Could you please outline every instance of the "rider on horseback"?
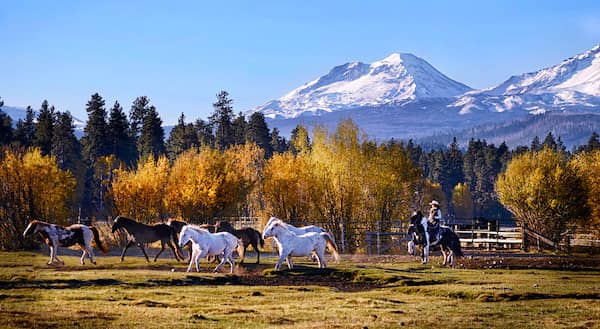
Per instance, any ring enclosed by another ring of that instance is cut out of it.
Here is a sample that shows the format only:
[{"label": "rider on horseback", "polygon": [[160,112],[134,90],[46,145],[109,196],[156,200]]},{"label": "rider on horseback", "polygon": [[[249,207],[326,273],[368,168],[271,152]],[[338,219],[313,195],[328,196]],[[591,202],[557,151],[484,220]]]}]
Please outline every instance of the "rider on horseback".
[{"label": "rider on horseback", "polygon": [[442,215],[439,202],[433,199],[430,203],[431,208],[430,209],[428,220],[430,225],[428,225],[428,232],[431,237],[436,237],[433,239],[431,239],[432,244],[436,244],[440,241],[441,237],[440,222],[442,218]]}]

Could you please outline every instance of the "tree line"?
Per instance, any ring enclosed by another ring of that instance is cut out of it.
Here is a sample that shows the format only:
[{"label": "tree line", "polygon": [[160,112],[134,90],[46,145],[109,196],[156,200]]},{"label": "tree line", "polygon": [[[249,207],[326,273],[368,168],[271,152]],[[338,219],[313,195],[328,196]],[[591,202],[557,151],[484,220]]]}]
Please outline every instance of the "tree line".
[{"label": "tree line", "polygon": [[[349,236],[347,250],[354,250],[360,246],[360,233],[366,228],[386,229],[394,219],[407,218],[411,211],[424,208],[431,199],[438,199],[448,216],[460,218],[484,217],[505,218],[513,215],[519,221],[540,215],[525,215],[506,199],[500,187],[514,159],[548,150],[566,159],[574,159],[600,149],[598,135],[594,133],[586,144],[570,152],[550,132],[542,141],[536,137],[531,144],[510,150],[504,143],[496,146],[483,140],[471,140],[464,151],[455,140],[447,148],[427,150],[411,141],[387,141],[380,143],[368,138],[351,119],[341,121],[333,132],[317,125],[311,133],[299,124],[287,141],[276,128],[269,129],[262,113],[254,113],[247,119],[243,114],[234,115],[232,100],[226,91],[218,93],[209,119],[186,123],[183,113],[166,140],[159,113],[146,96],[136,97],[127,115],[117,101],[108,112],[104,100],[99,94],[92,95],[86,106],[88,117],[81,141],[75,137],[72,116],[67,112],[61,113],[44,100],[36,117],[31,107],[27,108],[25,119],[17,121],[13,128],[12,119],[0,110],[0,144],[4,149],[0,156],[1,194],[0,215],[2,224],[17,232],[30,219],[37,218],[59,223],[80,216],[102,219],[121,214],[149,222],[173,216],[196,222],[211,222],[215,217],[234,216],[275,216],[303,222],[324,222],[332,231]],[[593,170],[591,162],[579,160],[578,177]],[[592,215],[591,202],[579,207]],[[586,185],[585,190],[591,190],[594,185]]]}]

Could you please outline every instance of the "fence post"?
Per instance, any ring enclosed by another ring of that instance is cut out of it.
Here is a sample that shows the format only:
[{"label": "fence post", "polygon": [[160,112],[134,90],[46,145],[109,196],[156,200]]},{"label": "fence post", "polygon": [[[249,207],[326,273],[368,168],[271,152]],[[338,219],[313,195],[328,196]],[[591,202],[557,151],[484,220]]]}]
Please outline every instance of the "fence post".
[{"label": "fence post", "polygon": [[376,223],[376,231],[377,229],[376,236],[377,250],[377,254],[380,255],[381,253],[381,247],[380,230],[380,223],[378,220]]},{"label": "fence post", "polygon": [[339,224],[340,228],[341,240],[341,249],[342,253],[345,253],[346,249],[345,244],[345,227],[343,222]]},{"label": "fence post", "polygon": [[529,251],[528,250],[528,246],[527,231],[525,223],[524,225],[523,223],[521,227],[522,235],[522,250],[525,252]]},{"label": "fence post", "polygon": [[370,231],[366,231],[366,247],[367,255],[371,255],[371,233]]}]

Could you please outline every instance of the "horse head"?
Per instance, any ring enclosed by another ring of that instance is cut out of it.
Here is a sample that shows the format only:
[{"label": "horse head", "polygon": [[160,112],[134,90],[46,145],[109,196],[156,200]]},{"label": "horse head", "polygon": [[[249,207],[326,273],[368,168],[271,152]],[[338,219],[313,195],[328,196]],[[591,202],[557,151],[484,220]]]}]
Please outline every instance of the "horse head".
[{"label": "horse head", "polygon": [[218,232],[230,232],[234,230],[233,226],[227,221],[222,220],[224,221],[219,221],[219,222],[215,224],[215,231]]},{"label": "horse head", "polygon": [[189,225],[184,225],[186,226],[183,226],[180,232],[178,244],[180,248],[182,247],[190,240],[191,228]]},{"label": "horse head", "polygon": [[284,228],[281,220],[277,219],[273,220],[270,219],[263,232],[262,236],[263,240],[269,237],[276,236],[281,229]]},{"label": "horse head", "polygon": [[40,222],[36,220],[32,220],[28,225],[23,234],[23,237],[27,237],[32,235],[38,232],[38,227],[40,223]]}]

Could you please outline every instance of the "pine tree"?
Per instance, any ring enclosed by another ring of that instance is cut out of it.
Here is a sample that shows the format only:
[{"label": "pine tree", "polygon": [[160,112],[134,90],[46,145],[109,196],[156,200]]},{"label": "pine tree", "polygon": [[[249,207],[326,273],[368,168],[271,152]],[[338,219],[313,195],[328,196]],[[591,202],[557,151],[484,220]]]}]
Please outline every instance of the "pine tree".
[{"label": "pine tree", "polygon": [[182,113],[178,121],[178,124],[172,129],[168,140],[166,146],[167,154],[170,160],[173,161],[182,153],[187,150],[193,147],[196,147],[200,145],[198,139],[194,125],[185,123],[185,115]]},{"label": "pine tree", "polygon": [[56,158],[58,166],[63,170],[71,170],[71,172],[75,172],[80,161],[81,157],[81,146],[74,133],[73,119],[70,113],[68,111],[64,113],[57,112],[52,143],[52,153]]},{"label": "pine tree", "polygon": [[548,132],[542,144],[542,147],[548,148],[551,150],[556,151],[557,149],[557,144],[552,132]]},{"label": "pine tree", "polygon": [[234,144],[237,145],[245,144],[246,143],[246,139],[247,129],[248,124],[246,121],[245,117],[241,111],[236,118],[234,120],[232,124],[233,132],[233,136]]},{"label": "pine tree", "polygon": [[215,147],[220,150],[223,150],[234,144],[232,119],[233,115],[233,100],[229,98],[229,94],[225,91],[221,91],[217,96],[217,101],[213,104],[214,110],[213,114],[209,118],[209,123],[214,129],[215,143]]},{"label": "pine tree", "polygon": [[194,126],[199,144],[203,146],[207,146],[214,147],[215,143],[215,138],[213,134],[213,128],[210,123],[208,123],[200,119],[198,119],[194,125]]},{"label": "pine tree", "polygon": [[17,146],[25,147],[25,148],[33,146],[33,143],[36,129],[36,125],[34,119],[34,113],[32,108],[29,105],[26,110],[26,115],[25,120],[19,120],[16,125],[14,133],[14,139],[13,143]]},{"label": "pine tree", "polygon": [[129,115],[132,136],[133,136],[136,143],[140,136],[143,123],[149,109],[150,99],[146,96],[138,96],[134,101],[131,107]]},{"label": "pine tree", "polygon": [[279,153],[279,154],[287,152],[289,148],[289,146],[285,138],[285,137],[280,136],[279,129],[275,127],[274,127],[271,133],[271,146],[273,150],[274,153]]},{"label": "pine tree", "polygon": [[588,140],[587,144],[581,146],[577,148],[576,152],[588,152],[600,149],[600,136],[594,131]]},{"label": "pine tree", "polygon": [[133,135],[130,130],[130,126],[127,117],[117,100],[111,109],[108,122],[108,132],[109,144],[108,153],[114,155],[119,160],[129,165],[133,164],[137,158],[137,151]]},{"label": "pine tree", "polygon": [[534,139],[533,139],[530,147],[531,151],[537,151],[541,150],[541,144],[540,140],[538,136],[535,136]]},{"label": "pine tree", "polygon": [[101,96],[97,93],[94,93],[91,97],[86,106],[86,110],[88,114],[88,120],[84,129],[84,135],[82,139],[83,155],[87,162],[93,165],[98,158],[109,154],[109,150],[110,140],[108,134],[107,114],[105,108],[105,102]]},{"label": "pine tree", "polygon": [[154,106],[151,105],[144,119],[139,140],[139,151],[140,157],[145,158],[152,154],[156,159],[161,155],[165,154],[166,150],[164,142],[164,130],[162,127],[162,122],[156,109]]},{"label": "pine tree", "polygon": [[251,116],[248,124],[247,133],[246,131],[247,140],[251,142],[256,144],[264,150],[265,154],[265,158],[271,158],[273,151],[271,144],[271,139],[268,126],[267,125],[264,116],[261,112],[254,112]]},{"label": "pine tree", "polygon": [[12,142],[13,136],[12,120],[10,116],[3,111],[2,110],[4,103],[0,97],[0,146],[9,144]]},{"label": "pine tree", "polygon": [[35,132],[33,145],[40,148],[43,155],[50,155],[52,147],[53,131],[56,119],[54,111],[55,111],[54,107],[49,105],[47,100],[44,100],[40,108],[38,115]]}]

